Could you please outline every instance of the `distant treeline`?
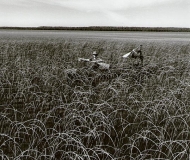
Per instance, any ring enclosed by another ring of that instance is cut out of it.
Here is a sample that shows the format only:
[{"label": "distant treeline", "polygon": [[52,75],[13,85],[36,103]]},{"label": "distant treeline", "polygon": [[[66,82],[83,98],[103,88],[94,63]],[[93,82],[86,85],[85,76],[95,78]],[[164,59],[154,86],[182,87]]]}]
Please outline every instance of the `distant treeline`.
[{"label": "distant treeline", "polygon": [[26,30],[73,30],[90,31],[142,31],[159,32],[190,32],[190,28],[185,28],[167,27],[122,27],[104,26],[98,26],[80,27],[57,27],[45,26],[41,26],[39,27],[0,27],[0,29],[9,29]]}]

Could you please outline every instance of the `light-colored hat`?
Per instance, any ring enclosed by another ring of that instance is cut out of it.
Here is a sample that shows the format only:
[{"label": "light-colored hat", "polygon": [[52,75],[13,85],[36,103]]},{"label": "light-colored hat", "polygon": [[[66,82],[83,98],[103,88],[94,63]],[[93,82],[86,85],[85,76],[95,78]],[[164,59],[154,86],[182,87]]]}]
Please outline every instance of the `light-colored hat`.
[{"label": "light-colored hat", "polygon": [[95,51],[94,50],[93,55],[97,55],[99,54]]}]

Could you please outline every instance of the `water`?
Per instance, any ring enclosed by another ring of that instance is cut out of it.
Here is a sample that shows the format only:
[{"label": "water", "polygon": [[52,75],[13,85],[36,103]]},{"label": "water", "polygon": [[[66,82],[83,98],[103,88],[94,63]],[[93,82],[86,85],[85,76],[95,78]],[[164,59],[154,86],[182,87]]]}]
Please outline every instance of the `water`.
[{"label": "water", "polygon": [[14,40],[12,39],[18,40],[29,39],[27,40],[34,39],[84,39],[105,40],[121,40],[123,41],[128,40],[157,41],[168,41],[179,42],[177,41],[186,42],[190,42],[190,32],[138,32],[118,31],[62,31],[42,30],[0,30],[0,39],[7,40]]}]

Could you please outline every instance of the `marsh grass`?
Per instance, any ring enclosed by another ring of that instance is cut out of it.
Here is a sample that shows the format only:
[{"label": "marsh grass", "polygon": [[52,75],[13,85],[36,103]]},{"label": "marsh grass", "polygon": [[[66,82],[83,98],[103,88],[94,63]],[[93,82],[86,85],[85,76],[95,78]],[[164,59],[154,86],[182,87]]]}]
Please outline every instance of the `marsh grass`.
[{"label": "marsh grass", "polygon": [[[125,62],[120,58],[122,54],[127,52],[136,46],[140,42],[98,41],[72,40],[52,41],[46,40],[36,41],[13,41],[1,41],[0,56],[1,63],[0,74],[0,156],[4,159],[88,159],[96,160],[103,159],[188,159],[190,150],[189,148],[190,142],[190,124],[189,103],[190,89],[189,78],[190,62],[189,55],[190,45],[185,43],[143,42],[143,48],[145,59],[145,63],[143,68],[136,69],[126,65],[130,62]],[[98,71],[90,71],[86,65],[77,62],[78,57],[90,57],[93,50],[97,50],[103,59],[111,64],[115,67],[107,72]],[[71,73],[70,77],[65,72],[65,70],[71,70],[78,69],[75,73]]]}]

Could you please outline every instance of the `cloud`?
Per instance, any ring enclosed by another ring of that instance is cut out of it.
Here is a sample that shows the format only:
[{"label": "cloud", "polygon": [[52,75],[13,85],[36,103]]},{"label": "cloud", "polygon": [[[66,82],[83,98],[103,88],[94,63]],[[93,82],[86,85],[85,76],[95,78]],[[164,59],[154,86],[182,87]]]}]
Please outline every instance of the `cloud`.
[{"label": "cloud", "polygon": [[177,1],[177,0],[140,0],[103,0],[54,0],[54,4],[61,5],[65,7],[67,7],[79,10],[88,11],[86,10],[97,11],[102,11],[106,10],[113,11],[126,9],[140,7],[145,7],[154,5],[165,4]]},{"label": "cloud", "polygon": [[127,17],[121,14],[117,13],[113,11],[107,11],[109,10],[105,11],[104,10],[104,14],[107,18],[108,19],[111,21],[112,21],[112,25],[116,24],[114,25],[116,26],[122,26],[126,25],[127,19]]},{"label": "cloud", "polygon": [[144,7],[139,7],[138,9],[134,10],[133,9],[117,11],[122,15],[125,15],[128,20],[130,26],[141,26],[160,27],[190,27],[190,21],[187,20],[190,18],[190,9],[188,5],[184,3],[184,0],[178,1],[172,1],[172,3],[168,1],[168,4],[163,4],[155,5]]},{"label": "cloud", "polygon": [[0,0],[0,14],[2,18],[0,20],[0,26],[9,25],[12,23],[17,26],[22,26],[23,24],[29,26],[47,25],[78,26],[104,25],[123,26],[179,26],[190,27],[190,22],[186,19],[189,19],[190,11],[190,0]]}]

